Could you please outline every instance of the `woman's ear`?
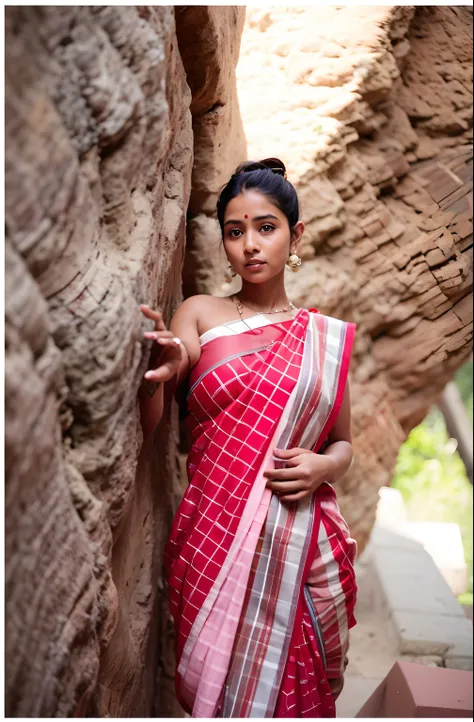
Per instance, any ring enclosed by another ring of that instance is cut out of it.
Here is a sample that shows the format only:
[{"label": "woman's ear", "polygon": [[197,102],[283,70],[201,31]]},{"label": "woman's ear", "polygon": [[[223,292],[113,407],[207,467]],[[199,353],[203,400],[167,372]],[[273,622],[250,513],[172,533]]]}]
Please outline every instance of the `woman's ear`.
[{"label": "woman's ear", "polygon": [[290,254],[296,253],[297,248],[300,242],[305,229],[305,225],[303,221],[298,221],[293,228],[291,232],[290,250]]}]

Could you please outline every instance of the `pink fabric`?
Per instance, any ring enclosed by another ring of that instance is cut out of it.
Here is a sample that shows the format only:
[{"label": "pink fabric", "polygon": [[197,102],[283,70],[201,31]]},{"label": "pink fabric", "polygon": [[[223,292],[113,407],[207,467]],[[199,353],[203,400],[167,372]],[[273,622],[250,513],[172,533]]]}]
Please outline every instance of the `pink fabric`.
[{"label": "pink fabric", "polygon": [[318,645],[305,604],[301,601],[301,623],[296,626],[274,715],[278,718],[291,717],[329,718],[336,716],[336,708],[328,680],[342,677],[344,670],[344,661],[348,646],[348,632],[355,624],[354,610],[357,588],[353,564],[355,560],[356,544],[350,537],[348,528],[340,514],[334,492],[325,487],[325,493],[320,495],[321,524],[318,530],[318,537],[309,572],[306,579],[321,625],[324,638],[327,666],[324,670]]},{"label": "pink fabric", "polygon": [[[192,370],[188,422],[193,442],[188,458],[189,484],[176,516],[165,553],[171,609],[175,621],[178,668],[176,681],[178,698],[187,711],[198,717],[212,717],[217,715],[229,666],[252,581],[251,569],[256,559],[256,547],[268,514],[271,493],[265,489],[264,470],[273,467],[272,451],[288,419],[300,373],[310,314],[302,308],[293,321],[263,326],[235,336],[215,339],[205,344],[199,364]],[[341,524],[333,490],[326,486],[315,497],[314,522],[302,578],[308,581],[324,631],[332,645],[327,648],[329,667],[325,673],[301,588],[281,685],[272,716],[334,716],[334,705],[327,678],[338,675],[347,630],[353,623],[353,603],[355,596],[352,541]],[[347,373],[354,328],[350,323],[342,352],[340,375],[333,403],[314,450],[320,448],[340,409]],[[319,402],[322,390],[320,377],[292,433],[290,449],[304,433]],[[252,706],[261,699],[257,672],[244,695],[249,704],[239,716],[256,716]],[[318,361],[323,364],[326,350],[327,319],[317,316]],[[272,624],[270,608],[263,630],[270,640]],[[276,585],[281,576],[277,571],[270,581]],[[277,585],[269,596],[280,595]],[[294,522],[289,518],[288,534]],[[253,664],[259,664],[258,653]]]},{"label": "pink fabric", "polygon": [[[304,333],[309,315],[306,311],[291,323],[292,332],[283,329],[275,342],[273,327],[259,328],[247,333],[273,344],[267,350],[236,358],[210,371],[198,385],[189,398],[189,423],[193,444],[188,457],[189,484],[173,524],[172,532],[165,551],[171,611],[176,621],[176,639],[178,666],[186,646],[193,648],[197,641],[190,632],[218,577],[230,571],[228,556],[240,525],[248,518],[244,513],[248,498],[260,471],[271,464],[271,458],[264,462],[270,443],[298,377],[304,341]],[[195,702],[196,686],[203,677],[193,663],[184,681],[178,671],[177,690],[180,701],[188,708]],[[285,339],[285,355],[279,353],[282,339]],[[246,541],[255,546],[256,538],[251,534]],[[196,665],[203,664],[204,660],[197,654]],[[219,657],[222,650],[219,646],[213,657]],[[203,703],[205,689],[198,697]],[[257,490],[254,502],[260,505]],[[215,344],[220,338],[206,345]],[[238,551],[238,543],[232,548]],[[252,402],[257,397],[258,405]]]}]

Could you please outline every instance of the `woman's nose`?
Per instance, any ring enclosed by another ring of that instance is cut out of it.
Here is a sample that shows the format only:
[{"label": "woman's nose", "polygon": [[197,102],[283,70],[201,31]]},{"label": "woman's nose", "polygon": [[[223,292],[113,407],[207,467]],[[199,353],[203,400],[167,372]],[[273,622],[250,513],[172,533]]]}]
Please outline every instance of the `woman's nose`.
[{"label": "woman's nose", "polygon": [[259,247],[258,240],[258,235],[250,228],[245,235],[244,242],[244,246],[246,251],[251,251]]}]

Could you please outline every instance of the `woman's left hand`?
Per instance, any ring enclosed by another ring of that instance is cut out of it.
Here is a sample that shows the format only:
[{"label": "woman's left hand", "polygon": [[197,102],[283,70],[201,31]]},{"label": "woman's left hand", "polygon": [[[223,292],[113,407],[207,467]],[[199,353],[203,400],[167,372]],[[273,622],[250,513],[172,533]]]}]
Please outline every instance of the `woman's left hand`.
[{"label": "woman's left hand", "polygon": [[277,493],[282,501],[297,501],[310,496],[316,491],[321,484],[332,479],[335,473],[335,461],[331,458],[322,454],[318,454],[306,449],[296,447],[290,449],[282,450],[274,449],[274,456],[287,462],[287,468],[281,469],[272,469],[264,472],[264,476],[269,480],[266,485],[272,492]]}]

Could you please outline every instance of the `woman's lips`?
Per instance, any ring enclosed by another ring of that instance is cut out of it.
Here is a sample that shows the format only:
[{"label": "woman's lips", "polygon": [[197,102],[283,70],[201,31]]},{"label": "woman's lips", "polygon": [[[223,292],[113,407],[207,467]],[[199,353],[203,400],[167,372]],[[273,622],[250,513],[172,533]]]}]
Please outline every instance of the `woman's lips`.
[{"label": "woman's lips", "polygon": [[266,262],[260,262],[256,263],[246,264],[246,267],[254,271],[262,268],[265,263]]}]

